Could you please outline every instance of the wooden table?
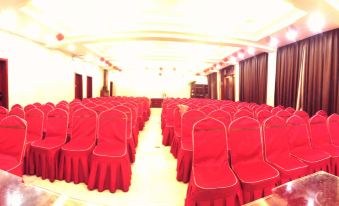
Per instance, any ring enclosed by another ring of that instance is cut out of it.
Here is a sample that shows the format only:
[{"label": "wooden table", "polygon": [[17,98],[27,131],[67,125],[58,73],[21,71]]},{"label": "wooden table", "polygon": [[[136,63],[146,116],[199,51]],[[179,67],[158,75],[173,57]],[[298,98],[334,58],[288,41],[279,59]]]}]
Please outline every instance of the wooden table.
[{"label": "wooden table", "polygon": [[42,188],[30,185],[23,183],[21,178],[0,169],[0,206],[10,206],[15,205],[26,206],[47,206],[51,205],[66,206],[84,206],[88,204],[80,200],[73,199],[64,195],[55,193],[56,192],[49,191]]},{"label": "wooden table", "polygon": [[272,195],[265,197],[250,203],[246,204],[246,206],[339,206],[339,178],[335,176],[322,171],[315,173],[292,181],[284,184],[277,187],[272,190]]}]

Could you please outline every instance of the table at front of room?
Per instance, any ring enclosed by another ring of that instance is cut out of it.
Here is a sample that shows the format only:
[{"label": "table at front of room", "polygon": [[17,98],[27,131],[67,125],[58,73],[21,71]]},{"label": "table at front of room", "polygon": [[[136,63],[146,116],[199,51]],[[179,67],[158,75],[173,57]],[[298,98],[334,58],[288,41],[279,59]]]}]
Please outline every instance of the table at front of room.
[{"label": "table at front of room", "polygon": [[72,199],[66,196],[62,195],[34,186],[23,183],[21,178],[7,172],[0,170],[0,206],[16,205],[25,206],[23,205],[46,206],[52,205],[69,206],[84,206],[87,204],[79,200]]},{"label": "table at front of room", "polygon": [[272,190],[272,195],[262,198],[250,203],[246,204],[246,206],[339,206],[339,178],[335,176],[322,171],[316,173],[300,178],[284,184],[277,187]]}]

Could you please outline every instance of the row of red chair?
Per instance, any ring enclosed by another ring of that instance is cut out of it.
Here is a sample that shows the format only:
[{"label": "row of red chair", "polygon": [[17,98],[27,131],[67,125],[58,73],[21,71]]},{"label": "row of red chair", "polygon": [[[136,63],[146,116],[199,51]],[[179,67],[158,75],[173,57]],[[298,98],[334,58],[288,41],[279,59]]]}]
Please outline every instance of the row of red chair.
[{"label": "row of red chair", "polygon": [[[193,163],[192,178],[188,177],[190,173],[189,158],[183,159],[179,149],[178,168],[185,166],[183,170],[178,170],[178,177],[184,177],[186,181],[190,180],[186,201],[186,205],[198,205],[204,203],[208,205],[223,205],[227,203],[232,205],[254,200],[270,193],[270,189],[278,184],[294,179],[319,170],[324,170],[337,175],[337,154],[339,147],[334,145],[329,139],[329,133],[319,131],[328,131],[327,127],[332,123],[332,136],[339,136],[339,131],[335,134],[336,130],[339,126],[336,120],[339,116],[335,114],[329,117],[326,125],[326,113],[321,111],[309,121],[309,125],[304,121],[308,119],[308,114],[304,112],[293,111],[289,108],[277,107],[280,109],[270,108],[265,105],[254,108],[247,108],[254,116],[260,114],[261,110],[271,112],[262,121],[251,118],[247,116],[236,119],[230,124],[231,115],[220,110],[221,104],[218,111],[211,111],[208,116],[203,112],[196,109],[189,110],[180,116],[175,107],[173,124],[175,137],[176,119],[181,123],[182,148],[190,144],[186,142],[184,136],[186,135],[192,138],[193,125],[202,119],[212,119],[218,121],[226,128],[224,133],[230,136],[226,143],[229,148],[228,152],[232,156],[223,162],[230,161],[234,172],[239,179],[242,194],[240,195],[238,186],[229,185],[224,188],[233,188],[230,197],[224,194],[230,194],[230,190],[221,190],[215,180],[232,180],[232,176],[215,178],[218,177],[217,169],[209,162],[213,152],[219,151],[217,145],[223,144],[213,144],[213,140],[220,129],[216,129],[208,124],[203,124],[205,129],[197,129],[205,132],[202,138],[206,137],[204,143],[198,151],[208,154],[201,159],[203,164],[197,163],[199,172],[194,172],[194,163],[196,158],[193,138],[192,148],[193,152]],[[222,153],[216,152],[211,161],[218,159]],[[323,140],[321,148],[319,143],[314,143],[314,138]],[[258,139],[256,143],[247,140]],[[179,175],[184,170],[189,172]],[[198,178],[194,173],[201,173]],[[287,125],[284,121],[288,118]],[[251,182],[254,178],[258,181]],[[196,183],[200,181],[200,185]]]},{"label": "row of red chair", "polygon": [[[54,179],[64,179],[68,182],[72,181],[76,183],[83,182],[87,183],[89,189],[98,188],[99,192],[107,188],[113,193],[117,188],[127,192],[130,183],[131,173],[130,163],[134,162],[135,148],[135,143],[132,134],[133,121],[137,117],[132,115],[133,111],[136,115],[139,108],[133,104],[141,102],[144,106],[145,99],[136,100],[133,98],[119,98],[120,104],[106,110],[99,114],[90,108],[83,105],[86,103],[101,101],[107,102],[114,100],[106,98],[104,99],[94,98],[96,99],[87,99],[82,102],[78,100],[74,101],[69,104],[65,101],[58,103],[52,111],[48,112],[45,119],[43,112],[37,108],[44,105],[33,105],[27,106],[25,117],[27,121],[27,140],[23,141],[26,148],[22,147],[23,154],[26,154],[25,160],[20,160],[22,165],[18,167],[17,175],[22,176],[22,168],[23,162],[25,162],[25,172],[29,174],[34,174],[54,181]],[[141,121],[146,121],[150,113],[146,111],[146,116],[142,116]],[[43,125],[46,125],[44,139],[43,136]],[[67,141],[67,131],[71,135],[68,137],[71,141]],[[6,118],[20,118],[12,115]],[[68,120],[72,120],[72,125],[68,124]],[[4,150],[0,148],[0,155]],[[17,105],[12,109],[21,107]],[[72,114],[72,119],[67,116]],[[150,109],[145,106],[145,110]],[[145,114],[143,110],[141,114]]]}]

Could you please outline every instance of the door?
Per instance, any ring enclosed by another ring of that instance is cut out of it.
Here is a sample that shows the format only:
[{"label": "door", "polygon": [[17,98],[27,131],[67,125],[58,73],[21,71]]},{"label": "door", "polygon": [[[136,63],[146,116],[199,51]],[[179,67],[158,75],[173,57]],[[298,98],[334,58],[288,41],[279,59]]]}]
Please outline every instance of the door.
[{"label": "door", "polygon": [[3,59],[0,59],[0,106],[2,106],[6,108],[8,108],[8,67],[7,60]]},{"label": "door", "polygon": [[82,99],[83,97],[83,90],[82,92],[83,88],[82,79],[82,75],[78,74],[75,73],[75,98],[78,99]]},{"label": "door", "polygon": [[235,94],[234,79],[234,75],[229,75],[224,78],[225,86],[225,90],[226,90],[225,94],[225,98],[226,100],[230,100],[235,101]]},{"label": "door", "polygon": [[113,82],[111,80],[110,85],[110,96],[113,96]]},{"label": "door", "polygon": [[92,96],[92,77],[88,76],[87,77],[87,98],[91,98]]}]

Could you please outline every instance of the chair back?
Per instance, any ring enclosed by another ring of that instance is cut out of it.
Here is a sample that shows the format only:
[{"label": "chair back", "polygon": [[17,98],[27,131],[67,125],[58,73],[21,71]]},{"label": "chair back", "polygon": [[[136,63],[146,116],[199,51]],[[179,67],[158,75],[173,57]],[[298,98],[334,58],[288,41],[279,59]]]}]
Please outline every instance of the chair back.
[{"label": "chair back", "polygon": [[278,111],[276,114],[277,116],[285,120],[286,121],[291,115],[292,117],[292,113],[289,112],[285,110],[280,110],[282,111]]},{"label": "chair back", "polygon": [[71,141],[78,140],[91,142],[94,144],[96,139],[96,135],[98,123],[98,117],[97,113],[93,110],[88,108],[83,108],[78,110],[73,113],[72,122],[73,123]]},{"label": "chair back", "polygon": [[203,111],[195,110],[189,110],[182,115],[181,122],[182,129],[181,138],[181,144],[183,149],[185,150],[192,151],[192,130],[195,123],[200,120],[206,117],[205,113],[201,112]]},{"label": "chair back", "polygon": [[226,127],[227,129],[229,125],[230,124],[232,119],[231,120],[231,115],[228,113],[222,110],[215,110],[211,112],[207,115],[210,117],[218,120],[222,122]]},{"label": "chair back", "polygon": [[14,115],[19,117],[23,119],[24,119],[25,115],[25,113],[23,109],[19,107],[15,107],[13,108],[9,111],[8,115]]},{"label": "chair back", "polygon": [[272,114],[269,110],[265,109],[261,109],[263,110],[258,111],[257,116],[257,120],[260,122],[258,123],[262,123],[267,119],[272,116]]},{"label": "chair back", "polygon": [[4,107],[0,106],[0,121],[6,117],[8,116],[8,110]]},{"label": "chair back", "polygon": [[43,132],[44,116],[43,112],[39,109],[37,107],[26,112],[25,119],[27,123],[27,143],[37,140],[41,140],[43,136]]},{"label": "chair back", "polygon": [[301,147],[309,147],[311,146],[309,137],[308,124],[304,119],[299,116],[295,115],[294,115],[287,119],[286,123],[287,123],[288,132],[287,139],[288,137],[289,147],[291,149],[297,149]]},{"label": "chair back", "polygon": [[50,138],[59,139],[64,141],[65,143],[66,141],[67,134],[68,118],[68,113],[62,109],[56,108],[48,113],[47,115],[46,122],[46,134],[45,139]]},{"label": "chair back", "polygon": [[330,144],[331,142],[328,130],[327,128],[326,119],[325,117],[318,114],[317,114],[310,118],[309,121],[309,125],[310,137],[312,145],[312,146],[316,147],[321,145]]}]

